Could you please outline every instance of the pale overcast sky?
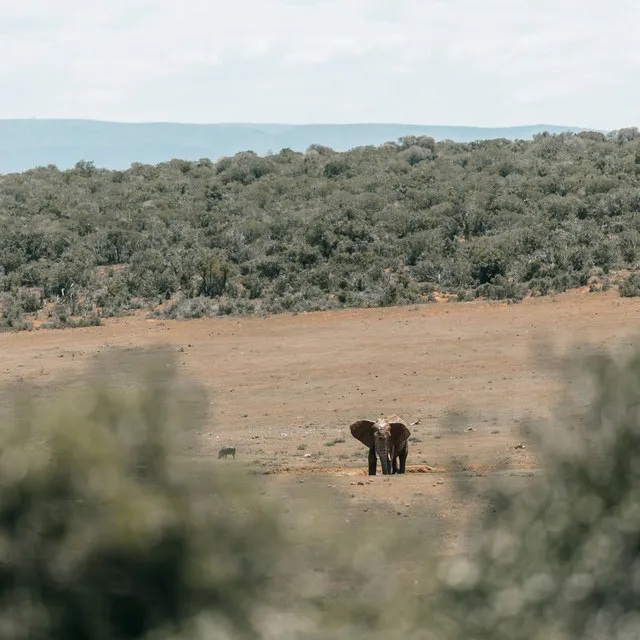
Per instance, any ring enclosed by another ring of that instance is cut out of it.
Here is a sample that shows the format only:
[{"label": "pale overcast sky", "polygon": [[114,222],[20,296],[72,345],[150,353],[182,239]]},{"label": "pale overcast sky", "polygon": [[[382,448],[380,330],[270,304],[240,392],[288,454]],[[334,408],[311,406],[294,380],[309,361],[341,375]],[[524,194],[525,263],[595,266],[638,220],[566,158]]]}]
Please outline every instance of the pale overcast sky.
[{"label": "pale overcast sky", "polygon": [[337,123],[356,122],[387,122],[440,125],[507,126],[540,123],[610,129],[640,125],[640,0],[71,0],[0,0],[0,118],[85,118],[122,121]]}]

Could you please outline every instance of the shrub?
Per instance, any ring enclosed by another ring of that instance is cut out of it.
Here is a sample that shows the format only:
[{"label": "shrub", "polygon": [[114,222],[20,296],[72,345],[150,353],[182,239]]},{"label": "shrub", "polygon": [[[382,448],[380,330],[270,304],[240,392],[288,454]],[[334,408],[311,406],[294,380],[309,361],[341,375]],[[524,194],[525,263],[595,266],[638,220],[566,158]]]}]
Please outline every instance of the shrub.
[{"label": "shrub", "polygon": [[499,275],[494,278],[493,282],[478,286],[475,290],[476,297],[485,297],[492,300],[500,300],[521,301],[526,294],[526,286],[508,280]]},{"label": "shrub", "polygon": [[619,295],[623,297],[635,297],[640,296],[640,273],[631,273],[627,278],[619,287]]},{"label": "shrub", "polygon": [[[4,232],[0,237],[0,290],[20,295],[34,288],[42,290],[43,305],[62,299],[71,303],[71,315],[94,313],[93,305],[76,306],[77,300],[94,300],[104,316],[130,313],[132,296],[142,308],[200,295],[214,298],[247,296],[275,311],[367,305],[393,305],[416,301],[417,286],[428,281],[444,292],[487,285],[485,294],[498,298],[509,294],[494,281],[500,276],[537,290],[532,281],[547,281],[558,290],[577,286],[591,267],[634,269],[640,243],[640,190],[637,185],[637,139],[563,134],[516,142],[497,140],[469,143],[437,142],[428,137],[405,136],[396,143],[354,148],[345,154],[315,144],[304,154],[287,151],[262,157],[249,150],[214,162],[177,160],[152,166],[134,163],[129,170],[113,172],[86,166],[62,172],[52,166],[0,177]],[[398,287],[372,274],[405,270],[412,286]],[[107,285],[103,266],[118,266],[126,288]],[[224,301],[219,309],[242,314],[245,307]],[[295,297],[307,282],[322,291]]]},{"label": "shrub", "polygon": [[506,276],[507,270],[507,264],[506,259],[501,250],[496,247],[479,245],[471,251],[471,276],[480,284],[490,283],[497,275]]},{"label": "shrub", "polygon": [[640,488],[640,355],[638,343],[621,356],[591,351],[585,356],[570,358],[564,363],[568,383],[553,422],[528,430],[545,471],[523,489],[495,481],[489,498],[491,506],[474,529],[471,550],[467,556],[447,559],[440,565],[441,587],[432,610],[438,612],[440,635],[449,639],[508,640],[519,638],[587,639],[636,637],[640,631],[640,615],[636,582],[630,577],[640,561]]},{"label": "shrub", "polygon": [[24,320],[22,306],[20,301],[14,294],[6,294],[0,300],[0,329],[8,329],[16,331],[24,330],[32,327],[31,323]]},{"label": "shrub", "polygon": [[209,298],[201,297],[177,300],[168,305],[162,312],[155,311],[151,314],[155,317],[159,316],[177,320],[194,319],[204,317],[210,317],[218,315],[218,303]]},{"label": "shrub", "polygon": [[324,171],[324,176],[329,179],[341,177],[347,175],[349,170],[349,165],[343,158],[339,157],[331,160],[325,164]]},{"label": "shrub", "polygon": [[[364,526],[357,516],[343,536],[337,536],[340,509],[346,508],[338,496],[333,499],[336,509],[315,493],[289,491],[287,502],[297,507],[284,509],[264,495],[263,487],[246,474],[180,456],[204,428],[208,403],[202,389],[177,375],[175,353],[167,349],[120,350],[103,357],[80,380],[62,381],[47,398],[25,385],[8,389],[1,408],[13,401],[13,412],[2,415],[0,483],[0,627],[5,638],[96,639],[160,638],[164,639],[304,637],[366,637],[375,627],[387,633],[398,624],[394,614],[375,605],[382,575],[413,545],[409,536],[380,527],[363,536]],[[418,574],[414,571],[410,583],[400,573],[392,589],[404,591]],[[384,559],[384,566],[368,560],[374,552]]]},{"label": "shrub", "polygon": [[209,297],[216,297],[222,295],[226,290],[230,273],[230,266],[222,251],[203,251],[198,258],[198,269],[200,277],[200,294]]},{"label": "shrub", "polygon": [[175,424],[189,425],[198,415],[201,394],[180,384],[168,352],[148,353],[140,363],[133,357],[104,360],[91,376],[95,383],[81,392],[59,389],[60,397],[45,407],[31,403],[30,396],[19,393],[22,419],[2,430],[2,450],[7,457],[0,471],[0,523],[3,538],[0,626],[13,637],[82,638],[140,638],[153,631],[180,630],[207,607],[220,624],[240,631],[251,628],[250,614],[256,595],[262,591],[271,573],[267,556],[246,561],[232,550],[241,539],[244,546],[267,549],[275,532],[273,519],[256,507],[241,517],[234,516],[229,494],[208,500],[185,469],[170,462],[170,453],[176,442]]},{"label": "shrub", "polygon": [[22,295],[21,300],[21,304],[22,310],[26,313],[35,313],[40,310],[43,306],[43,302],[41,296],[35,293],[30,292]]},{"label": "shrub", "polygon": [[542,465],[541,473],[518,486],[513,478],[496,473],[484,508],[467,533],[467,552],[434,560],[427,543],[438,532],[413,529],[410,519],[356,513],[335,493],[327,500],[294,482],[287,485],[285,509],[269,497],[261,475],[252,476],[182,454],[206,426],[208,401],[202,389],[177,374],[175,353],[169,349],[121,350],[103,357],[77,380],[61,380],[48,396],[23,384],[6,389],[0,434],[0,627],[5,637],[91,640],[101,638],[203,639],[214,637],[247,640],[273,638],[411,638],[500,640],[548,638],[558,640],[638,637],[640,622],[635,574],[640,558],[640,344],[625,343],[616,355],[582,349],[564,362],[566,385],[553,419],[524,429]]}]

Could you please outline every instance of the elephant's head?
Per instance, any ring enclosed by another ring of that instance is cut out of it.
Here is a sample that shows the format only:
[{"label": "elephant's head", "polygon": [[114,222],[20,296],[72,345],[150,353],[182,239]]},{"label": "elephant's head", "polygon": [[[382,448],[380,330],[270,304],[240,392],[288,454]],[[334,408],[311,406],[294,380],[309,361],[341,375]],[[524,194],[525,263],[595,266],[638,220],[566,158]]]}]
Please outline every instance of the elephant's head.
[{"label": "elephant's head", "polygon": [[351,434],[370,449],[374,450],[380,460],[383,474],[387,475],[392,473],[393,460],[404,447],[410,435],[409,429],[396,415],[388,420],[381,418],[374,422],[369,420],[361,420],[354,423],[350,426]]}]

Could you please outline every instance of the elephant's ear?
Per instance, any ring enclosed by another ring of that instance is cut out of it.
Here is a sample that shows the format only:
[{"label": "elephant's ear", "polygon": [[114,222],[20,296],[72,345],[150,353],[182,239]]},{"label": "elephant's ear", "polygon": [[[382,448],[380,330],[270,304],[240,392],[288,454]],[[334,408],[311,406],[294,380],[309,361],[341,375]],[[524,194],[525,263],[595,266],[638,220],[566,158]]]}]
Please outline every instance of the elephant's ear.
[{"label": "elephant's ear", "polygon": [[395,445],[405,442],[409,437],[411,433],[407,426],[402,422],[398,422],[394,421],[389,423],[391,428],[391,437]]},{"label": "elephant's ear", "polygon": [[356,438],[368,447],[371,447],[373,443],[373,435],[372,428],[375,423],[369,420],[361,420],[354,423],[349,427],[354,438]]}]

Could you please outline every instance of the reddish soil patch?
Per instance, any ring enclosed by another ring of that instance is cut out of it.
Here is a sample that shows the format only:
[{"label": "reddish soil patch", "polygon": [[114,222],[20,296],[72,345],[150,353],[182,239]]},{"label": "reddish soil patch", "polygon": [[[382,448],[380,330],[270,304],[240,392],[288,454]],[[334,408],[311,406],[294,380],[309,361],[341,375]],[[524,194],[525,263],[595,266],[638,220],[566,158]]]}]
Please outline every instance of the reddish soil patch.
[{"label": "reddish soil patch", "polygon": [[[421,494],[443,495],[436,503],[443,514],[463,512],[467,507],[434,482],[434,475],[448,472],[452,458],[457,456],[470,474],[485,474],[503,466],[518,474],[537,465],[532,447],[514,448],[523,438],[521,427],[527,416],[547,416],[557,398],[558,384],[552,373],[533,357],[532,346],[546,339],[561,349],[580,339],[608,346],[637,332],[640,302],[618,297],[614,289],[605,293],[565,294],[552,298],[529,298],[519,304],[475,302],[273,316],[264,318],[218,318],[179,322],[147,319],[141,315],[105,321],[106,326],[0,334],[0,373],[5,380],[30,379],[45,387],[62,376],[82,371],[98,352],[115,347],[170,343],[178,348],[179,361],[186,374],[201,380],[211,392],[211,415],[200,445],[193,450],[193,456],[210,459],[212,464],[247,464],[252,470],[299,476],[345,474],[342,489],[348,490],[350,477],[366,476],[366,448],[350,436],[348,425],[355,420],[397,413],[408,423],[413,423],[408,462],[411,473],[386,481],[379,500],[411,502],[411,496]],[[238,459],[216,460],[221,446],[236,446]]]}]

